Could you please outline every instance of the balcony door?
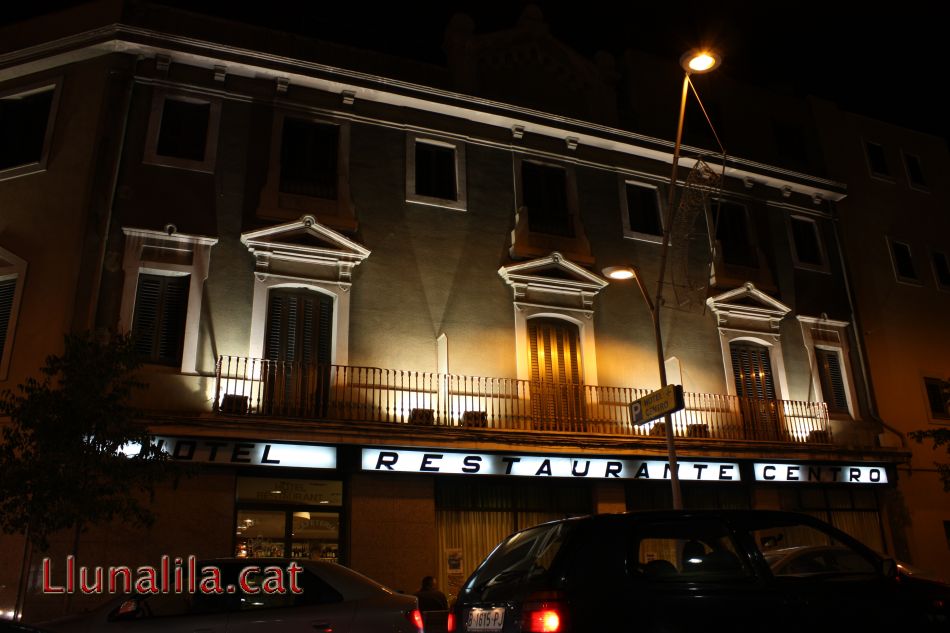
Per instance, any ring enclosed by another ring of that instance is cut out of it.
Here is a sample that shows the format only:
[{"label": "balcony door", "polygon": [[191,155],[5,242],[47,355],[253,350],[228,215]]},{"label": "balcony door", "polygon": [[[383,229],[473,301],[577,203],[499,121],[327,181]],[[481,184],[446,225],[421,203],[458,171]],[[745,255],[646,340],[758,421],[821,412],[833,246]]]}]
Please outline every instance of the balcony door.
[{"label": "balcony door", "polygon": [[766,346],[745,342],[731,342],[730,348],[736,393],[739,397],[744,429],[746,438],[762,440],[781,440],[780,421],[769,351]]},{"label": "balcony door", "polygon": [[531,370],[530,390],[532,417],[536,428],[555,430],[583,430],[584,392],[578,328],[572,323],[555,319],[536,318],[527,321]]},{"label": "balcony door", "polygon": [[269,295],[264,356],[266,360],[266,402],[270,413],[277,415],[308,416],[319,416],[325,406],[329,377],[330,352],[332,348],[332,297],[307,289],[272,290]]}]

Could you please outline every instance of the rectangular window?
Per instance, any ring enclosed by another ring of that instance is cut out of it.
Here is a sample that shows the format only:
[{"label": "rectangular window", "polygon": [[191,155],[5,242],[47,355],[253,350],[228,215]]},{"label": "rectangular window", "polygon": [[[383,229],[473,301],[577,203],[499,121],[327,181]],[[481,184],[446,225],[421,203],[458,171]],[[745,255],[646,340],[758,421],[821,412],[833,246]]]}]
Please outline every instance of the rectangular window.
[{"label": "rectangular window", "polygon": [[190,275],[173,276],[148,274],[141,273],[139,277],[135,300],[132,329],[136,350],[145,362],[173,365],[179,365],[181,361],[190,282]]},{"label": "rectangular window", "polygon": [[206,102],[194,102],[168,98],[164,102],[156,153],[160,155],[201,162],[205,159],[206,146],[210,117],[211,104]]},{"label": "rectangular window", "polygon": [[415,145],[415,193],[419,195],[453,201],[457,199],[456,174],[456,157],[454,148],[417,141]]},{"label": "rectangular window", "polygon": [[933,418],[950,419],[950,382],[940,379],[928,377],[924,379],[931,414]]},{"label": "rectangular window", "polygon": [[840,358],[838,351],[816,348],[815,353],[820,383],[824,400],[827,404],[829,412],[834,413],[849,414],[849,409]]},{"label": "rectangular window", "polygon": [[721,248],[722,261],[727,264],[756,268],[758,264],[757,254],[751,242],[746,207],[740,204],[721,200],[714,203],[715,236]]},{"label": "rectangular window", "polygon": [[662,241],[660,240],[650,240],[651,237],[662,237],[663,233],[658,188],[629,182],[625,182],[624,190],[626,207],[626,228],[629,236],[652,241]]},{"label": "rectangular window", "polygon": [[823,250],[818,231],[818,227],[815,221],[809,218],[791,216],[789,221],[792,235],[795,259],[796,264],[811,267],[825,267],[825,260]]},{"label": "rectangular window", "polygon": [[567,198],[567,176],[563,168],[526,161],[522,161],[522,172],[523,203],[527,210],[529,222],[529,231],[567,237],[574,237],[573,219],[570,214]]},{"label": "rectangular window", "polygon": [[281,138],[280,171],[280,179],[279,190],[284,193],[324,199],[336,199],[338,184],[338,160],[339,126],[289,117],[284,118]]},{"label": "rectangular window", "polygon": [[869,141],[865,143],[866,153],[870,169],[872,174],[886,177],[890,177],[890,171],[889,171],[883,146]]},{"label": "rectangular window", "polygon": [[927,183],[920,160],[917,156],[910,154],[904,153],[903,157],[908,179],[911,185],[918,188],[927,188]]},{"label": "rectangular window", "polygon": [[914,263],[910,246],[903,242],[889,240],[892,259],[896,277],[900,281],[905,281],[915,283],[919,283],[919,278]]},{"label": "rectangular window", "polygon": [[937,251],[932,251],[932,260],[935,277],[939,288],[946,290],[950,290],[950,259],[945,252]]},{"label": "rectangular window", "polygon": [[7,343],[7,338],[10,333],[9,328],[12,313],[14,297],[16,289],[17,278],[14,277],[6,279],[0,279],[0,358],[3,358]]},{"label": "rectangular window", "polygon": [[32,91],[0,97],[0,172],[29,165],[43,164],[47,148],[48,130],[51,122],[55,91],[55,86],[48,86]]}]

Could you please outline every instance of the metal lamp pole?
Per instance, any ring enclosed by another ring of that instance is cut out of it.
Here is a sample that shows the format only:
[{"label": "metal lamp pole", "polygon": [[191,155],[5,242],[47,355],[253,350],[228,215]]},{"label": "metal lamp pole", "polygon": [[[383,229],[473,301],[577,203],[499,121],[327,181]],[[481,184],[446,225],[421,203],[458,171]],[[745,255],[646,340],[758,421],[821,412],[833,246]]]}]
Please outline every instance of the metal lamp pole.
[{"label": "metal lamp pole", "polygon": [[[667,387],[667,378],[660,317],[660,308],[663,303],[663,292],[675,197],[678,167],[685,113],[691,74],[708,72],[719,66],[720,58],[710,51],[691,51],[683,56],[680,62],[685,71],[675,139],[666,215],[663,225],[663,238],[655,299],[651,301],[644,285],[638,269],[634,267],[613,267],[604,269],[605,275],[616,279],[634,278],[643,297],[650,311],[653,323],[658,367],[661,388]],[[674,432],[671,415],[667,413],[664,417],[673,508],[677,510],[684,509],[678,471]]]}]

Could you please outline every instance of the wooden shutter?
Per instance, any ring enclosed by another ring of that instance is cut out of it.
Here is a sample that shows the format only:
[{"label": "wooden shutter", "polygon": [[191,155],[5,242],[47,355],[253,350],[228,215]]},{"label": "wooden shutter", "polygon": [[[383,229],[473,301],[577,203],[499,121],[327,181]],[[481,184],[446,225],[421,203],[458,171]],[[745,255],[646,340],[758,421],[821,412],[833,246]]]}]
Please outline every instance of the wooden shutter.
[{"label": "wooden shutter", "polygon": [[849,413],[846,392],[838,352],[830,350],[816,348],[815,351],[822,394],[830,412],[841,413]]},{"label": "wooden shutter", "polygon": [[545,428],[555,428],[561,430],[572,430],[583,422],[584,400],[579,343],[577,327],[569,323],[552,319],[529,319],[528,327],[531,374],[530,388],[533,418]]},{"label": "wooden shutter", "polygon": [[9,325],[12,312],[13,299],[15,294],[17,278],[13,278],[0,281],[0,358],[2,358],[5,348]]},{"label": "wooden shutter", "polygon": [[331,355],[332,335],[332,299],[328,296],[314,291],[304,290],[285,291],[279,290],[270,292],[265,343],[265,359],[294,362],[298,361],[305,364],[329,364]]},{"label": "wooden shutter", "polygon": [[741,343],[731,343],[730,348],[737,395],[749,398],[774,400],[776,397],[768,349],[760,345]]},{"label": "wooden shutter", "polygon": [[176,364],[181,362],[182,350],[190,282],[190,276],[175,276],[140,274],[137,288],[132,328],[136,351],[147,361],[165,364]]}]

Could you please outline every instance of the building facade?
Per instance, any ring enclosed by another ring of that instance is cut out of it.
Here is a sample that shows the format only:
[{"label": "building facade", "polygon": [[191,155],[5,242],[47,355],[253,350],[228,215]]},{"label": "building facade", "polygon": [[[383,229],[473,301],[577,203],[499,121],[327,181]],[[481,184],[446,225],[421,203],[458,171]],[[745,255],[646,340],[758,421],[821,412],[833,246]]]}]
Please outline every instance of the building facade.
[{"label": "building facade", "polygon": [[[26,134],[0,163],[0,291],[7,294],[2,386],[10,388],[34,372],[65,332],[96,327],[133,333],[144,362],[143,422],[176,460],[193,464],[195,475],[157,494],[158,523],[147,532],[111,524],[86,533],[79,554],[85,564],[152,564],[158,557],[279,555],[336,560],[398,589],[411,591],[423,575],[435,575],[450,594],[500,538],[517,528],[568,515],[670,506],[665,421],[633,425],[628,404],[659,386],[651,314],[634,284],[608,280],[603,267],[634,264],[649,289],[657,282],[664,228],[671,232],[667,286],[661,311],[667,375],[685,390],[685,409],[673,415],[686,506],[796,509],[817,514],[886,553],[903,539],[897,486],[908,451],[880,440],[885,428],[872,409],[835,221],[835,206],[847,200],[844,183],[742,152],[726,157],[700,149],[698,125],[689,124],[674,197],[669,192],[673,142],[650,129],[660,119],[629,87],[665,69],[636,58],[587,60],[551,37],[535,9],[509,30],[479,36],[463,16],[446,27],[447,67],[410,63],[141,4],[103,2],[25,25],[0,40],[0,126]],[[23,549],[21,540],[4,536],[1,607],[11,606]],[[53,613],[62,601],[39,595],[34,561],[27,613]],[[682,76],[670,67],[670,104]],[[66,536],[51,555],[68,552]]]}]

